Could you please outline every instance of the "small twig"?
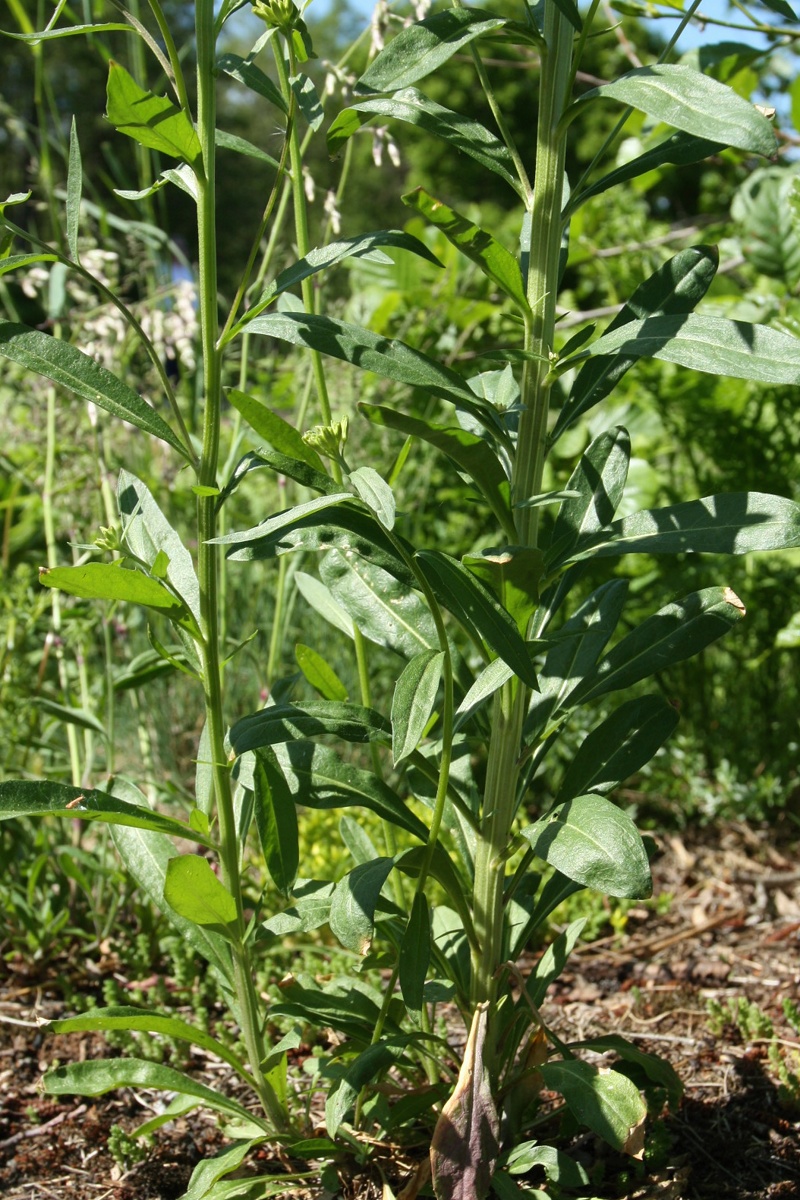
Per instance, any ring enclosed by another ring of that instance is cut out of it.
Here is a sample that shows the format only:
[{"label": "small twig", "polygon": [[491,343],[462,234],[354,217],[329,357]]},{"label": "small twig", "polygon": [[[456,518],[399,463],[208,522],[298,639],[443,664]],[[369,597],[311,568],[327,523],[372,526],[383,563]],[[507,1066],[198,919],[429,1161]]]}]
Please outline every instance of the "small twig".
[{"label": "small twig", "polygon": [[0,1142],[0,1150],[7,1149],[25,1139],[41,1135],[62,1123],[69,1118],[80,1116],[87,1111],[87,1106],[83,1103],[70,1112],[62,1112],[44,1124],[23,1130]]}]

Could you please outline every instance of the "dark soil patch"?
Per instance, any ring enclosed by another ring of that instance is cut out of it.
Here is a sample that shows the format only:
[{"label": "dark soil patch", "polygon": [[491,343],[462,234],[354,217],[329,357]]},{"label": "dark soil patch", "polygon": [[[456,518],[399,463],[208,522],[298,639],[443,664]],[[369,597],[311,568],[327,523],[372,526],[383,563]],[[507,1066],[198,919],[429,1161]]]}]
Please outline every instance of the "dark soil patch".
[{"label": "dark soil patch", "polygon": [[[682,1078],[686,1092],[679,1109],[655,1125],[648,1158],[643,1166],[611,1153],[593,1139],[580,1139],[573,1148],[592,1175],[594,1197],[622,1200],[800,1200],[800,1080],[794,1089],[791,1076],[800,1077],[800,1037],[784,1014],[783,1000],[800,1001],[800,871],[795,846],[778,844],[775,833],[736,827],[690,840],[668,839],[653,867],[657,894],[673,897],[662,913],[643,905],[630,909],[625,932],[580,946],[548,998],[544,1014],[557,1032],[571,1040],[614,1031],[669,1060]],[[60,978],[83,971],[65,958],[45,964],[6,963],[0,986],[0,1194],[7,1200],[175,1200],[183,1194],[195,1164],[224,1145],[213,1117],[199,1110],[160,1128],[148,1159],[124,1173],[106,1149],[112,1124],[131,1130],[157,1111],[162,1099],[153,1093],[127,1089],[95,1099],[45,1097],[37,1086],[42,1072],[56,1063],[108,1055],[106,1042],[93,1035],[50,1036],[35,1027],[35,1019],[64,1015]],[[197,1056],[184,1069],[235,1094],[235,1082],[212,1059]],[[725,1017],[743,999],[772,1021],[772,1038]],[[360,1200],[380,1197],[380,1180],[361,1176],[349,1179],[344,1193]],[[396,1158],[393,1172],[389,1149],[384,1167],[397,1195],[408,1182],[414,1160]],[[282,1162],[261,1152],[258,1171],[283,1172]],[[317,1200],[322,1189],[293,1192],[289,1186],[283,1194]],[[709,1003],[723,1010],[715,1025],[709,1022]],[[97,966],[93,978],[86,976],[84,992],[97,986]]]}]

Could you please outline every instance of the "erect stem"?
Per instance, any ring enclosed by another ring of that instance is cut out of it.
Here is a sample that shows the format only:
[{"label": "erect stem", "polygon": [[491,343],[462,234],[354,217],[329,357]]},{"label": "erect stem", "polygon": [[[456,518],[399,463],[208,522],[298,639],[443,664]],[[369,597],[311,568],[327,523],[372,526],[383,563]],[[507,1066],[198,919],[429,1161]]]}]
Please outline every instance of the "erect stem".
[{"label": "erect stem", "polygon": [[[287,1113],[261,1070],[265,1052],[256,994],[246,945],[240,873],[240,854],[229,768],[226,760],[219,651],[218,546],[209,544],[216,534],[215,495],[199,495],[197,505],[198,555],[202,639],[200,645],[207,725],[211,756],[219,831],[221,876],[236,905],[236,934],[232,948],[234,977],[243,1037],[259,1097],[276,1130],[285,1130],[289,1124]],[[197,477],[201,488],[216,487],[219,451],[221,399],[221,357],[216,345],[218,333],[214,138],[216,119],[214,80],[214,0],[196,0],[198,132],[202,148],[203,173],[198,179],[198,220],[200,319],[203,356],[203,420],[201,457]]]},{"label": "erect stem", "polygon": [[[531,243],[527,292],[531,313],[526,323],[524,348],[528,352],[522,376],[522,413],[512,479],[512,495],[516,502],[540,492],[544,460],[548,398],[548,360],[553,344],[562,224],[561,215],[564,172],[565,135],[557,128],[567,100],[571,70],[573,32],[554,0],[545,6],[545,47],[541,56],[536,166],[531,207]],[[503,922],[505,855],[517,806],[520,740],[528,693],[522,683],[514,678],[498,692],[494,702],[481,827],[476,856],[473,906],[479,949],[473,956],[472,1003],[477,1004],[495,999],[495,972],[504,959]],[[536,547],[538,536],[538,507],[518,509],[519,534],[522,545]],[[492,1035],[490,1030],[486,1061],[493,1061]]]}]

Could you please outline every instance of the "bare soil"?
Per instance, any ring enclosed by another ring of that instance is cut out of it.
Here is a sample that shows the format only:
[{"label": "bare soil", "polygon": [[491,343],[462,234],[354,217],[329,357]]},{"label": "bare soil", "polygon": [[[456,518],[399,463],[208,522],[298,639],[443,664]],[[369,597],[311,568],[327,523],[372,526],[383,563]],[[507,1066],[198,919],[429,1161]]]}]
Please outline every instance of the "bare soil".
[{"label": "bare soil", "polygon": [[[800,1001],[800,857],[796,840],[782,839],[780,827],[761,831],[733,826],[663,840],[653,868],[657,896],[665,897],[659,909],[643,905],[630,909],[625,930],[579,946],[547,1000],[544,1015],[555,1031],[571,1040],[614,1031],[671,1061],[686,1089],[680,1107],[657,1123],[644,1165],[614,1154],[591,1138],[576,1139],[571,1149],[591,1171],[594,1197],[620,1200],[800,1200],[800,1088],[780,1088],[775,1055],[800,1077],[800,1038],[784,1016],[782,1000]],[[55,1063],[108,1055],[108,1046],[96,1035],[51,1036],[36,1027],[36,1019],[65,1015],[62,979],[86,974],[86,991],[97,985],[98,964],[73,961],[67,951],[48,963],[5,962],[0,968],[0,1191],[5,1200],[178,1200],[197,1161],[224,1145],[212,1116],[193,1113],[160,1129],[148,1159],[123,1173],[106,1149],[111,1125],[132,1129],[158,1110],[159,1096],[129,1088],[97,1099],[46,1097],[39,1089],[40,1074]],[[766,1036],[745,1036],[732,1020],[715,1029],[709,1019],[709,1001],[725,1006],[744,999],[757,1006],[774,1024],[773,1045]],[[227,1068],[199,1054],[185,1068],[218,1087],[228,1081]],[[389,1178],[396,1195],[412,1194],[413,1159],[396,1157]],[[346,1181],[345,1196],[367,1200],[381,1196],[380,1180],[355,1176]],[[280,1176],[285,1165],[264,1152],[254,1168]],[[319,1188],[294,1192],[288,1185],[284,1195],[316,1200],[330,1194]]]}]

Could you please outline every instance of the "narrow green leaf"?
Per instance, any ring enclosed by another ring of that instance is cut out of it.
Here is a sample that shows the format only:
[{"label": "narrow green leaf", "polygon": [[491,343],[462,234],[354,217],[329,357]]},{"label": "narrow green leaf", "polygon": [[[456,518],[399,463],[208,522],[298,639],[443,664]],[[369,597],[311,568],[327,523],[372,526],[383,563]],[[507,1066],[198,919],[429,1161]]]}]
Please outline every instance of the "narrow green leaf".
[{"label": "narrow green leaf", "polygon": [[297,109],[302,115],[311,130],[315,132],[320,128],[325,116],[321,101],[313,82],[308,75],[300,75],[290,79],[290,86],[297,102]]},{"label": "narrow green leaf", "polygon": [[[57,255],[44,253],[22,253],[24,254],[12,255],[4,258],[0,258],[0,275],[16,270],[25,268],[29,266],[44,262],[54,262],[58,261]],[[0,205],[0,211],[2,211],[2,205]]]},{"label": "narrow green leaf", "polygon": [[349,481],[362,501],[377,517],[382,526],[389,530],[393,530],[396,513],[396,506],[392,489],[377,471],[369,467],[360,467],[349,474]]},{"label": "narrow green leaf", "polygon": [[783,497],[753,492],[722,494],[652,510],[643,510],[613,523],[608,530],[596,535],[594,547],[589,539],[589,554],[616,558],[624,553],[720,553],[738,555],[752,552],[786,549],[800,546],[800,505]]},{"label": "narrow green leaf", "polygon": [[296,904],[263,922],[262,927],[268,934],[282,938],[300,932],[310,932],[328,923],[335,884],[331,882],[314,880],[310,881],[299,881],[295,889]]},{"label": "narrow green leaf", "polygon": [[585,540],[589,540],[610,523],[622,499],[627,478],[630,458],[630,437],[624,428],[618,426],[613,430],[602,434],[593,441],[582,457],[567,484],[567,490],[577,493],[576,498],[563,501],[555,521],[545,562],[548,570],[553,570],[569,559],[574,549]]},{"label": "narrow green leaf", "polygon": [[308,518],[315,518],[326,509],[352,499],[352,494],[348,492],[341,492],[322,496],[298,505],[275,516],[248,530],[238,531],[210,540],[212,544],[231,545],[241,545],[259,541],[275,534],[291,530]]},{"label": "narrow green leaf", "polygon": [[[543,1004],[548,989],[551,983],[560,976],[586,925],[588,918],[582,917],[570,923],[547,947],[526,980],[525,990],[531,1003],[538,1008]],[[524,997],[520,996],[518,1006],[523,1009],[528,1008]]]},{"label": "narrow green leaf", "polygon": [[439,650],[439,643],[433,618],[424,602],[412,588],[366,560],[337,550],[325,556],[320,566],[320,575],[336,602],[344,608],[366,638],[409,659],[424,650]]},{"label": "narrow green leaf", "polygon": [[166,422],[135,392],[105,368],[70,344],[44,333],[13,322],[0,320],[0,355],[5,357],[65,388],[170,445],[186,458],[188,453]]},{"label": "narrow green leaf", "polygon": [[652,695],[627,701],[591,731],[582,741],[569,766],[557,795],[559,803],[586,792],[605,793],[616,787],[634,774],[651,759],[679,724],[679,715],[676,709],[659,696]]},{"label": "narrow green leaf", "polygon": [[395,686],[391,712],[393,761],[395,766],[416,749],[428,724],[436,702],[444,661],[443,651],[427,650],[417,655],[407,664]]},{"label": "narrow green leaf", "polygon": [[115,564],[97,563],[88,563],[82,566],[70,567],[40,568],[39,581],[46,587],[57,588],[80,598],[124,601],[163,611],[171,615],[178,615],[183,608],[181,601],[156,580],[136,570],[129,570]]},{"label": "narrow green leaf", "polygon": [[[313,610],[334,627],[351,639],[355,639],[355,625],[347,610],[335,600],[328,587],[315,577],[298,571],[295,576],[295,583],[300,594]],[[342,700],[347,697],[337,697]],[[330,699],[335,697],[324,697]]]},{"label": "narrow green leaf", "polygon": [[168,835],[184,838],[208,846],[215,845],[212,840],[194,831],[188,824],[153,811],[144,805],[131,804],[96,789],[80,789],[76,787],[48,781],[30,781],[12,780],[0,783],[0,820],[25,816],[39,816],[50,815],[158,831]]},{"label": "narrow green leaf", "polygon": [[637,1154],[644,1137],[643,1126],[647,1110],[638,1090],[629,1079],[616,1071],[597,1067],[577,1059],[546,1063],[539,1068],[546,1087],[560,1093],[579,1124],[586,1126],[617,1150]]},{"label": "narrow green leaf", "polygon": [[386,407],[362,402],[358,408],[367,418],[375,423],[417,438],[435,447],[450,458],[456,465],[470,476],[509,536],[516,540],[516,533],[509,503],[509,480],[503,465],[494,450],[485,439],[458,427],[442,425]]},{"label": "narrow green leaf", "polygon": [[403,1050],[410,1040],[406,1037],[383,1038],[363,1051],[354,1061],[336,1087],[330,1092],[326,1105],[326,1128],[330,1137],[335,1137],[339,1128],[354,1105],[361,1090],[379,1075],[400,1061],[403,1055]]},{"label": "narrow green leaf", "polygon": [[374,934],[375,910],[382,889],[394,865],[394,858],[382,857],[354,868],[336,884],[330,911],[330,924],[331,930],[344,947],[364,956],[369,952]]},{"label": "narrow green leaf", "polygon": [[685,65],[657,64],[632,70],[615,81],[601,85],[584,94],[569,111],[574,114],[595,98],[609,98],[637,109],[654,119],[693,135],[746,151],[771,157],[777,148],[777,140],[769,122],[755,107],[738,95],[729,87]]},{"label": "narrow green leaf", "polygon": [[446,606],[468,631],[475,631],[480,639],[486,642],[496,654],[504,660],[527,686],[538,690],[538,683],[526,645],[514,621],[485,587],[460,562],[441,552],[431,551],[418,551],[417,558],[422,568],[438,595],[442,597]]},{"label": "narrow green leaf", "polygon": [[181,916],[199,925],[224,926],[235,924],[237,917],[236,905],[233,897],[217,877],[208,861],[197,855],[182,855],[168,860],[164,890],[164,900]]},{"label": "narrow green leaf", "polygon": [[516,175],[512,157],[503,142],[481,124],[436,103],[412,86],[396,93],[392,97],[359,101],[337,115],[327,133],[329,152],[333,158],[338,155],[344,144],[364,123],[376,116],[404,121],[440,138],[475,160],[483,167],[504,179],[524,201],[524,191]]},{"label": "narrow green leaf", "polygon": [[[458,915],[467,938],[473,947],[477,946],[477,936],[475,932],[469,900],[470,888],[466,880],[456,868],[450,856],[441,844],[437,842],[428,865],[429,874],[440,883]],[[416,880],[428,856],[428,846],[415,846],[399,855],[396,861],[397,869]]]},{"label": "narrow green leaf", "polygon": [[126,470],[121,470],[118,483],[117,498],[123,525],[124,543],[136,557],[147,564],[152,570],[159,555],[165,555],[168,561],[165,578],[190,610],[199,624],[201,619],[200,590],[191,555],[144,483]]},{"label": "narrow green leaf", "polygon": [[[698,246],[679,252],[639,286],[608,327],[605,336],[635,320],[692,311],[705,294],[717,271],[719,259],[717,248]],[[570,425],[612,391],[624,374],[638,360],[639,354],[618,354],[590,359],[581,367],[566,402],[558,416],[550,441],[555,442]]]},{"label": "narrow green leaf", "polygon": [[[224,1176],[239,1168],[253,1148],[262,1144],[265,1137],[236,1141],[210,1158],[204,1159],[194,1168],[186,1191],[179,1200],[233,1200],[234,1195],[241,1200],[247,1200],[248,1192],[260,1183],[263,1187],[265,1181],[252,1178],[248,1180],[230,1180],[214,1188]],[[273,1193],[267,1184],[267,1190],[256,1193],[261,1200]],[[227,1191],[231,1184],[242,1189],[239,1193],[232,1188]]]},{"label": "narrow green leaf", "polygon": [[589,347],[589,355],[621,354],[627,356],[657,358],[703,372],[766,383],[796,385],[800,382],[800,339],[766,326],[689,313],[685,315],[665,315],[632,322],[605,334]]},{"label": "narrow green leaf", "polygon": [[502,659],[498,658],[489,663],[480,673],[464,697],[457,710],[456,714],[459,719],[456,724],[456,730],[462,726],[477,710],[483,704],[512,677],[514,673],[511,667]]},{"label": "narrow green leaf", "polygon": [[726,147],[719,142],[677,131],[643,153],[610,172],[571,197],[564,211],[564,218],[571,216],[588,199],[664,165],[684,166],[692,164],[716,154]]},{"label": "narrow green leaf", "polygon": [[115,22],[102,22],[98,23],[68,26],[31,33],[20,33],[3,30],[2,35],[35,47],[42,42],[50,41],[72,36],[91,35],[104,32],[119,32],[134,33],[135,31],[130,24]]},{"label": "narrow green leaf", "polygon": [[61,1034],[86,1031],[137,1030],[160,1034],[166,1037],[185,1041],[203,1048],[231,1066],[243,1078],[249,1081],[250,1077],[240,1058],[224,1045],[198,1027],[190,1025],[179,1018],[131,1006],[118,1006],[91,1010],[80,1016],[45,1022],[46,1026],[55,1033]]},{"label": "narrow green leaf", "polygon": [[107,90],[107,118],[112,125],[144,146],[183,160],[193,166],[202,160],[201,144],[189,117],[165,97],[159,97],[141,88],[127,71],[120,64],[110,60]]},{"label": "narrow green leaf", "polygon": [[550,864],[567,877],[583,885],[613,896],[642,898],[651,895],[652,883],[647,856],[642,839],[631,818],[604,797],[590,794],[576,797],[556,807],[534,824],[521,830],[537,857]]},{"label": "narrow green leaf", "polygon": [[361,369],[410,386],[424,389],[453,403],[471,414],[482,423],[494,428],[498,422],[489,416],[488,409],[480,405],[464,380],[453,371],[399,340],[392,340],[363,328],[331,318],[303,313],[275,313],[260,316],[248,323],[248,331],[299,345],[350,363]]},{"label": "narrow green leaf", "polygon": [[339,831],[343,842],[353,858],[355,865],[360,865],[374,860],[379,857],[379,852],[368,834],[361,824],[346,814],[339,819]]},{"label": "narrow green leaf", "polygon": [[33,701],[36,707],[63,722],[98,733],[101,737],[106,737],[106,728],[90,711],[61,704],[45,697],[35,697]]},{"label": "narrow green leaf", "polygon": [[617,626],[623,610],[629,585],[627,580],[610,580],[594,591],[561,628],[539,672],[540,694],[534,695],[525,727],[526,739],[530,741],[541,735],[551,717],[562,709],[575,707],[574,693],[583,680],[595,670],[598,659]]},{"label": "narrow green leaf", "polygon": [[82,190],[82,160],[75,118],[73,114],[70,133],[67,187],[66,214],[66,225],[67,243],[70,255],[74,263],[79,261],[78,239],[80,218],[80,209]]},{"label": "narrow green leaf", "polygon": [[462,561],[472,574],[491,589],[495,593],[523,636],[528,628],[530,620],[537,607],[539,598],[539,586],[543,572],[543,554],[538,548],[514,545],[481,551],[479,554],[466,554]]},{"label": "narrow green leaf", "polygon": [[723,635],[744,616],[744,607],[736,595],[728,587],[712,587],[690,594],[682,600],[665,606],[619,641],[602,661],[592,670],[586,673],[570,697],[573,704],[582,703],[628,686],[696,654],[706,646]]},{"label": "narrow green leaf", "polygon": [[428,902],[424,894],[418,891],[414,896],[412,907],[399,952],[399,980],[404,1002],[411,1013],[419,1013],[423,1003],[424,985],[430,963],[431,951],[431,935]]},{"label": "narrow green leaf", "polygon": [[274,157],[248,140],[217,128],[214,134],[215,146],[221,149],[228,150],[265,163],[275,170],[279,169],[280,164]]},{"label": "narrow green leaf", "polygon": [[371,772],[344,761],[329,746],[299,741],[288,745],[280,757],[281,765],[299,804],[313,809],[365,808],[378,814],[382,819],[403,829],[422,841],[427,841],[428,831],[425,825],[390,786]]},{"label": "narrow green leaf", "polygon": [[500,30],[506,24],[505,19],[480,9],[452,8],[414,23],[399,32],[377,56],[357,82],[355,88],[356,93],[392,92],[424,78],[437,69],[463,47],[475,39]]},{"label": "narrow green leaf", "polygon": [[304,442],[300,431],[260,401],[234,388],[226,389],[226,397],[257,435],[265,440],[279,453],[302,462],[321,474],[326,474],[325,467],[318,453]]},{"label": "narrow green leaf", "polygon": [[74,1095],[97,1096],[122,1087],[149,1088],[196,1097],[207,1107],[230,1117],[256,1124],[268,1132],[270,1128],[265,1121],[220,1093],[193,1079],[184,1072],[149,1061],[132,1058],[114,1058],[74,1063],[48,1072],[44,1078],[44,1090],[51,1095]]},{"label": "narrow green leaf", "polygon": [[[164,889],[169,861],[179,855],[177,850],[164,834],[141,829],[112,826],[112,835],[117,850],[128,872],[157,909],[163,912],[172,925],[179,931],[186,942],[213,967],[223,983],[232,987],[233,971],[229,946],[222,936],[183,917],[165,902]],[[203,842],[202,838],[194,830],[190,836],[196,841]]]},{"label": "narrow green leaf", "polygon": [[404,204],[418,212],[432,224],[443,232],[448,239],[472,261],[516,304],[523,314],[528,314],[530,310],[520,268],[516,258],[487,232],[430,194],[422,186],[400,197]]},{"label": "narrow green leaf", "polygon": [[347,742],[361,743],[375,741],[388,743],[390,739],[390,726],[382,716],[374,710],[358,705],[320,701],[297,705],[287,704],[274,705],[236,721],[230,732],[230,742],[237,755],[265,746],[276,745],[319,734],[331,734]]},{"label": "narrow green leaf", "polygon": [[303,674],[309,683],[319,692],[323,699],[333,701],[346,701],[349,695],[346,688],[334,670],[323,657],[310,647],[298,642],[295,647],[295,658]]},{"label": "narrow green leaf", "polygon": [[516,1147],[509,1153],[505,1166],[509,1174],[527,1174],[536,1167],[541,1167],[545,1172],[549,1180],[571,1190],[577,1190],[589,1186],[590,1180],[585,1168],[568,1155],[552,1146],[542,1145],[536,1142],[528,1142]]},{"label": "narrow green leaf", "polygon": [[288,115],[288,107],[282,93],[269,77],[250,61],[242,58],[235,54],[226,54],[218,58],[215,65],[215,71],[221,71],[233,78],[266,99],[281,111],[284,115]]},{"label": "narrow green leaf", "polygon": [[259,838],[268,871],[276,886],[283,895],[288,897],[296,879],[299,866],[299,840],[297,815],[295,801],[273,751],[268,747],[260,747],[256,752],[253,778],[255,819]]},{"label": "narrow green leaf", "polygon": [[443,266],[438,258],[419,239],[401,231],[385,230],[338,240],[324,247],[313,249],[303,258],[283,271],[267,286],[236,327],[237,330],[245,327],[278,295],[293,287],[322,270],[352,257],[380,257],[379,261],[392,261],[381,254],[380,247],[386,246],[411,252],[438,267]]}]

